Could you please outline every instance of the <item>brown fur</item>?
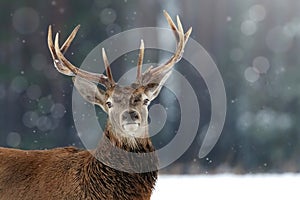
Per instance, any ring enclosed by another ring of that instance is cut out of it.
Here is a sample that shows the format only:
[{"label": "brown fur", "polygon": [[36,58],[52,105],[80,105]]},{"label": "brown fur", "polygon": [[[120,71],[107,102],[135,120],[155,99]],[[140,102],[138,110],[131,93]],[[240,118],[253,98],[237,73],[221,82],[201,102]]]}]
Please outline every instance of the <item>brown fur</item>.
[{"label": "brown fur", "polygon": [[[117,170],[102,163],[95,158],[100,155],[104,155],[108,159],[117,159],[129,167],[138,163],[132,164],[128,158],[122,155],[113,155],[110,149],[112,144],[128,151],[140,153],[155,151],[149,138],[138,140],[138,148],[132,149],[118,139],[107,128],[105,135],[112,143],[108,145],[100,141],[98,148],[93,151],[80,150],[73,147],[59,148],[48,150],[29,150],[29,151],[5,148],[0,148],[0,199],[3,200],[47,200],[53,199],[76,200],[86,199],[89,200],[101,199],[106,200],[116,199],[123,200],[149,200],[157,177],[157,171],[142,173],[129,173]],[[157,162],[156,156],[152,156],[148,163],[156,166]]]}]

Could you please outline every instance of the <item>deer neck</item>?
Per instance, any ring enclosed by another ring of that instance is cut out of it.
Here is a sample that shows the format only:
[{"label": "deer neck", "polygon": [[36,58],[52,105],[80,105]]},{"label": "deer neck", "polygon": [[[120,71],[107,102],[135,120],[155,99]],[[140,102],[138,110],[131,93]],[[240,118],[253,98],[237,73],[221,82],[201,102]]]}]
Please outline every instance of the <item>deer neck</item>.
[{"label": "deer neck", "polygon": [[150,139],[148,131],[148,126],[145,126],[142,135],[142,137],[135,137],[128,135],[123,134],[125,133],[120,133],[118,130],[113,128],[113,126],[109,120],[108,120],[105,131],[104,132],[104,136],[102,137],[105,137],[110,141],[112,145],[118,148],[125,150],[129,152],[143,153],[152,152],[154,151],[154,148]]},{"label": "deer neck", "polygon": [[[87,196],[92,196],[96,199],[132,199],[136,200],[141,199],[149,199],[154,188],[158,173],[157,169],[158,164],[158,160],[151,142],[150,138],[138,138],[136,141],[136,145],[127,144],[127,140],[118,136],[118,133],[114,133],[110,123],[108,122],[102,138],[99,143],[97,148],[94,151],[87,164],[84,168],[82,177],[83,185],[87,188],[86,192]],[[107,196],[99,196],[99,194],[105,195]]]},{"label": "deer neck", "polygon": [[[116,169],[121,171],[139,173],[154,171],[157,171],[158,161],[155,149],[149,137],[139,138],[129,138],[119,133],[114,132],[110,122],[108,120],[106,128],[97,148],[94,153],[94,157],[105,165]],[[148,132],[148,128],[144,130]],[[134,143],[131,141],[134,140]]]}]

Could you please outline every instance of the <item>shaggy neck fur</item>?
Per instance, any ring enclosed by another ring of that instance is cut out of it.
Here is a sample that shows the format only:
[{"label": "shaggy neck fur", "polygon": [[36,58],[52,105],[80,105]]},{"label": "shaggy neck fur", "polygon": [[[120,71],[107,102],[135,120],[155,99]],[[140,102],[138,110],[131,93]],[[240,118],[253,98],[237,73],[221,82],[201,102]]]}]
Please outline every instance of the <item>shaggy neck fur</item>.
[{"label": "shaggy neck fur", "polygon": [[104,134],[108,140],[109,140],[112,145],[121,149],[128,151],[128,152],[143,153],[153,152],[155,150],[149,137],[148,132],[148,126],[144,126],[144,133],[140,135],[142,136],[140,137],[134,137],[130,135],[124,135],[124,133],[120,133],[116,132],[116,128],[115,130],[112,125],[108,120]]},{"label": "shaggy neck fur", "polygon": [[[93,155],[90,159],[89,163],[83,170],[83,184],[86,189],[86,196],[103,199],[150,199],[151,194],[157,178],[157,168],[158,162],[157,157],[154,151],[154,148],[149,138],[136,138],[136,145],[134,146],[128,144],[126,138],[118,137],[116,133],[113,133],[109,123],[108,122],[104,135],[99,144],[97,149],[92,153]],[[103,196],[101,197],[97,196],[100,192]]]}]

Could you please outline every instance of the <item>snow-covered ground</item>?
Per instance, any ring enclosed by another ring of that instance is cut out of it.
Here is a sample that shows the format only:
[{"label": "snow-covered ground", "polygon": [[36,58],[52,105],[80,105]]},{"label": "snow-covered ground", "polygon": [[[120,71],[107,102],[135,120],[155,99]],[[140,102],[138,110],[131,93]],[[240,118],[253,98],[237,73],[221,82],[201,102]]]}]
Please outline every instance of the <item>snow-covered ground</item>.
[{"label": "snow-covered ground", "polygon": [[160,175],[153,195],[151,200],[165,200],[169,199],[174,200],[238,200],[280,200],[284,199],[293,200],[300,199],[300,194],[299,190],[300,184],[300,174],[266,175],[232,175],[226,174],[224,175],[213,175],[191,176],[174,176]]}]

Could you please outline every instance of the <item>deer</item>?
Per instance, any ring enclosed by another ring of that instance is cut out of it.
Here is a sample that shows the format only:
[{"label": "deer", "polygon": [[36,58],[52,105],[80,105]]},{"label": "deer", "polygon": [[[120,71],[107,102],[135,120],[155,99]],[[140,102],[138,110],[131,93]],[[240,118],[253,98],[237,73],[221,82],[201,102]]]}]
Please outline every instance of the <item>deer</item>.
[{"label": "deer", "polygon": [[[142,67],[145,47],[142,39],[141,41],[137,65],[136,81],[128,86],[122,86],[114,81],[108,59],[104,49],[102,49],[102,55],[106,72],[106,75],[85,71],[72,64],[64,55],[81,26],[77,25],[60,48],[58,32],[53,43],[52,28],[49,24],[48,33],[48,45],[55,67],[61,74],[72,77],[75,87],[81,96],[88,102],[96,106],[100,106],[107,115],[107,123],[101,139],[96,148],[90,151],[73,147],[67,147],[44,150],[22,150],[10,148],[0,148],[0,200],[48,200],[52,199],[79,200],[85,199],[90,200],[102,199],[107,200],[150,200],[158,175],[158,159],[148,131],[148,106],[159,94],[165,82],[171,74],[173,66],[182,58],[185,46],[192,31],[190,27],[185,34],[180,19],[177,14],[177,27],[168,13],[164,11],[165,16],[175,36],[177,42],[176,51],[168,61],[155,67],[150,67],[142,74]],[[138,155],[140,159],[133,159],[131,155]],[[122,170],[120,166],[125,166],[126,170]],[[142,168],[147,170],[138,171]],[[99,88],[98,84],[104,86]]]}]

